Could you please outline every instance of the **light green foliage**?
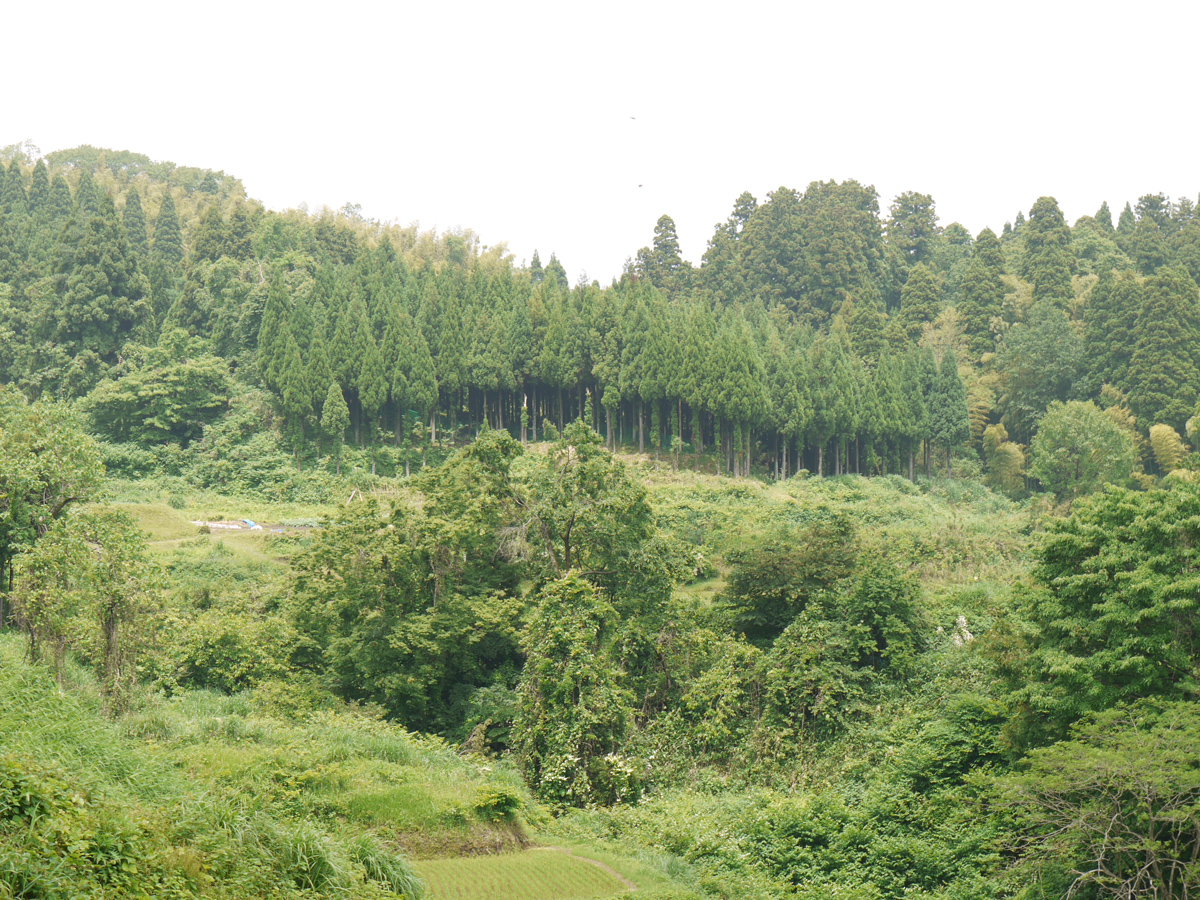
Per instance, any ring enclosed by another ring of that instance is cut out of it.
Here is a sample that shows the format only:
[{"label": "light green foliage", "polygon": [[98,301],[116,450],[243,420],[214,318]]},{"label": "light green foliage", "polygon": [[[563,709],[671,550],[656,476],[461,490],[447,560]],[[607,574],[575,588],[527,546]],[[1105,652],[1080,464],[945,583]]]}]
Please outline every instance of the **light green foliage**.
[{"label": "light green foliage", "polygon": [[1071,401],[1066,404],[1055,402],[1049,408],[1030,447],[1031,459],[1029,474],[1040,481],[1044,489],[1064,498],[1072,498],[1093,492],[1106,484],[1124,485],[1131,474],[1136,458],[1132,436],[1091,402]]},{"label": "light green foliage", "polygon": [[996,423],[986,428],[983,435],[983,444],[986,467],[986,476],[988,483],[996,489],[1012,494],[1023,488],[1026,462],[1024,450],[1019,444],[1009,441],[1007,431],[1001,423]]},{"label": "light green foliage", "polygon": [[1187,452],[1182,440],[1177,432],[1169,426],[1161,424],[1152,425],[1149,431],[1149,440],[1155,460],[1160,472],[1165,475],[1180,467]]},{"label": "light green foliage", "polygon": [[1024,768],[997,781],[999,803],[1014,813],[1025,835],[1017,847],[1019,876],[1035,885],[1027,895],[1063,893],[1109,898],[1151,897],[1182,898],[1189,897],[1200,875],[1196,849],[1200,844],[1200,776],[1195,764],[1196,748],[1200,743],[1200,712],[1194,702],[1170,702],[1121,707],[1088,717],[1073,728],[1069,740],[1032,751]]},{"label": "light green foliage", "polygon": [[519,496],[521,526],[529,549],[520,551],[531,555],[543,577],[558,578],[574,568],[620,595],[627,584],[633,556],[651,533],[651,519],[644,488],[631,477],[626,467],[604,448],[601,438],[580,420],[570,423],[561,437],[533,467],[524,469]]},{"label": "light green foliage", "polygon": [[0,580],[7,589],[14,558],[28,548],[73,506],[96,498],[101,490],[103,471],[99,446],[85,431],[79,418],[67,405],[45,401],[29,404],[11,388],[0,386]]},{"label": "light green foliage", "polygon": [[15,619],[27,636],[32,660],[47,659],[61,677],[66,651],[75,649],[91,659],[104,691],[118,703],[134,682],[138,645],[144,640],[146,612],[152,603],[151,574],[145,556],[145,539],[122,510],[90,510],[58,519],[33,547],[21,554],[15,561],[16,588],[13,597]]},{"label": "light green foliage", "polygon": [[919,610],[919,588],[915,580],[903,573],[894,562],[885,559],[872,561],[861,567],[856,588],[844,605],[844,615],[848,623],[865,628],[868,642],[858,663],[879,670],[885,670],[894,677],[906,677],[914,670],[918,654],[925,648],[925,626]]},{"label": "light green foliage", "polygon": [[571,900],[586,898],[610,898],[620,894],[627,888],[623,882],[590,859],[577,857],[554,848],[532,849],[519,854],[424,860],[417,864],[418,871],[429,886],[429,896],[447,900],[538,900],[549,897]]}]

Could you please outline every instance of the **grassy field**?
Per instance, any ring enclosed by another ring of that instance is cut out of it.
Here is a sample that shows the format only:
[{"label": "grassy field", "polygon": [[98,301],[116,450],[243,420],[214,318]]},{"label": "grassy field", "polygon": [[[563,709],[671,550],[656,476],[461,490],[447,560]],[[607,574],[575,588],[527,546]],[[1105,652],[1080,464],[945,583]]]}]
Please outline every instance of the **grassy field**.
[{"label": "grassy field", "polygon": [[516,854],[424,860],[417,863],[417,870],[426,885],[426,900],[561,900],[613,897],[634,889],[635,884],[605,865],[558,848],[539,848]]}]

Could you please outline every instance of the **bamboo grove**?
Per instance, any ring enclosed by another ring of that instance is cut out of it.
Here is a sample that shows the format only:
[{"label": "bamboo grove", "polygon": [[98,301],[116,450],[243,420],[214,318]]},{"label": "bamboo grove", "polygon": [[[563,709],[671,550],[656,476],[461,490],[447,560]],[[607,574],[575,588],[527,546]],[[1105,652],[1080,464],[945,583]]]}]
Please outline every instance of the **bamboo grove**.
[{"label": "bamboo grove", "polygon": [[0,377],[33,397],[83,398],[97,431],[111,440],[188,443],[225,410],[241,385],[268,389],[298,463],[338,452],[343,442],[412,447],[489,426],[535,442],[584,417],[606,439],[689,466],[708,451],[728,474],[905,473],[973,457],[1000,481],[1022,476],[1025,450],[1054,401],[1094,400],[1132,430],[1163,423],[1182,433],[1200,394],[1200,226],[1192,202],[1147,194],[1114,219],[1107,205],[1069,227],[1053,198],[1044,197],[997,233],[939,224],[932,197],[910,191],[894,199],[885,215],[873,188],[854,182],[815,182],[802,191],[780,188],[761,201],[743,193],[696,267],[682,260],[672,220],[667,216],[609,287],[582,278],[573,286],[557,258],[518,265],[503,245],[487,248],[469,231],[436,234],[363,220],[356,209],[273,212],[246,198],[241,182],[223,173],[153,162],[142,155],[83,147],[33,160],[11,149],[0,182]]}]

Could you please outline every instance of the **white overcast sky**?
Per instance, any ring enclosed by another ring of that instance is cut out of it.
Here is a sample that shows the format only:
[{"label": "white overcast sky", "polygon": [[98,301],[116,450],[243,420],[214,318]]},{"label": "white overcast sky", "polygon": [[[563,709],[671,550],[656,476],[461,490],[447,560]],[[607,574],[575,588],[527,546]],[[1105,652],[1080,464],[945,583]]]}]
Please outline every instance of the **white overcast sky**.
[{"label": "white overcast sky", "polygon": [[506,241],[518,262],[556,252],[574,283],[582,272],[606,284],[651,236],[661,213],[674,217],[685,257],[697,263],[712,232],[745,189],[760,199],[781,185],[802,190],[812,180],[854,178],[878,188],[882,210],[904,189],[932,193],[942,222],[997,229],[1044,194],[1056,196],[1070,221],[1108,201],[1115,211],[1148,191],[1195,198],[1200,190],[1195,52],[1200,4],[1179,2],[740,2],[473,2],[175,3],[152,2],[27,4],[4,10],[6,88],[0,106],[0,146],[29,138],[45,152],[86,143],[233,173],[270,209],[360,203],[366,216],[429,228],[471,227],[486,245]]}]

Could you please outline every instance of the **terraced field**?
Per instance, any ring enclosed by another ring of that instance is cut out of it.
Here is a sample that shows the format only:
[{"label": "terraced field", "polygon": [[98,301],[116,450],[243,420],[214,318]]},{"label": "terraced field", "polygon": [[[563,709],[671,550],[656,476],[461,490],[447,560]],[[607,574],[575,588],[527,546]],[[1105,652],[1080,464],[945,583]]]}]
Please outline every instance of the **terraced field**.
[{"label": "terraced field", "polygon": [[540,848],[513,854],[422,860],[415,865],[426,886],[425,900],[569,900],[613,897],[637,889],[635,884],[600,862],[575,855],[559,848]]}]

